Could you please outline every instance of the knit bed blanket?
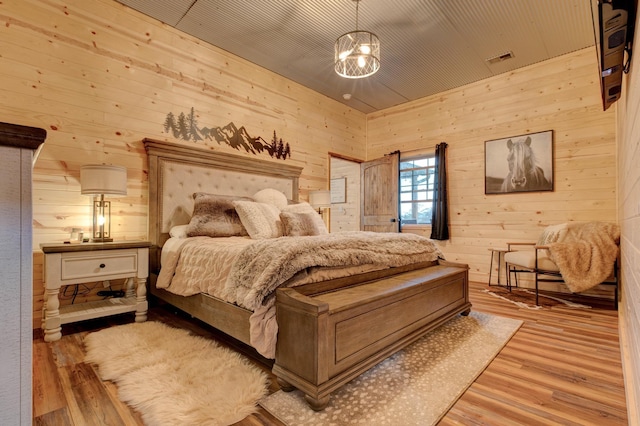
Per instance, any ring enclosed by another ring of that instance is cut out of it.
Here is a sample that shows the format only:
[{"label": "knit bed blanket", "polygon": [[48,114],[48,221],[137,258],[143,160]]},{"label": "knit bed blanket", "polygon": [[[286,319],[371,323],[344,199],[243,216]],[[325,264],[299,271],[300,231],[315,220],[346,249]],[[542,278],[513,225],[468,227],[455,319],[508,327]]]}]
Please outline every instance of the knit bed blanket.
[{"label": "knit bed blanket", "polygon": [[434,261],[445,258],[434,242],[427,238],[412,234],[363,232],[356,231],[317,236],[285,237],[275,239],[259,240],[244,249],[232,267],[225,286],[225,298],[254,312],[250,317],[250,343],[259,353],[267,358],[275,358],[278,325],[276,320],[275,291],[278,287],[290,287],[323,280],[351,275],[369,270],[377,270],[422,262]]},{"label": "knit bed blanket", "polygon": [[595,222],[587,223],[571,223],[567,225],[567,233],[561,241],[549,245],[550,257],[557,265],[566,284],[572,292],[582,292],[598,285],[612,275],[615,261],[618,255],[620,232],[618,225],[611,223]]},{"label": "knit bed blanket", "polygon": [[[261,354],[267,358],[274,358],[278,327],[275,316],[275,290],[279,287],[289,287],[343,277],[370,271],[444,259],[443,254],[431,239],[408,233],[382,233],[355,231],[316,236],[288,237],[246,241],[238,247],[238,242],[202,237],[187,238],[180,246],[180,250],[163,263],[157,286],[178,294],[186,296],[200,292],[209,294],[253,311],[250,317],[250,344]],[[223,244],[227,244],[235,253],[219,261]]]},{"label": "knit bed blanket", "polygon": [[232,267],[225,286],[225,299],[251,310],[256,310],[279,287],[299,273],[314,267],[344,267],[366,265],[378,265],[382,268],[403,266],[415,263],[431,261],[445,258],[432,240],[414,234],[394,233],[383,233],[354,231],[315,236],[295,237],[287,237],[259,240],[243,249]]}]

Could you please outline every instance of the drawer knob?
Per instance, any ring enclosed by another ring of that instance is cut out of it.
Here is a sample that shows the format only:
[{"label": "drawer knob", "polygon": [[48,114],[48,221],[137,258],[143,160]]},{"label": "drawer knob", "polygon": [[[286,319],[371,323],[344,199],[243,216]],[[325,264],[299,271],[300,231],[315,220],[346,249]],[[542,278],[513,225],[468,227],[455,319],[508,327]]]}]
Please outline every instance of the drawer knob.
[{"label": "drawer knob", "polygon": [[106,265],[103,263],[102,263],[98,266],[101,268],[105,268]]}]

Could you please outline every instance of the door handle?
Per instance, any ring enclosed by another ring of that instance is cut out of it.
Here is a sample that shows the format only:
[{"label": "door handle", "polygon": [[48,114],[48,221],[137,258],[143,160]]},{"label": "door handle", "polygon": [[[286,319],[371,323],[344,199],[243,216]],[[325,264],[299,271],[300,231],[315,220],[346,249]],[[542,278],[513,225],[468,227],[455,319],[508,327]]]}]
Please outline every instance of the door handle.
[{"label": "door handle", "polygon": [[393,223],[396,222],[396,218],[391,218],[390,221],[391,222]]}]

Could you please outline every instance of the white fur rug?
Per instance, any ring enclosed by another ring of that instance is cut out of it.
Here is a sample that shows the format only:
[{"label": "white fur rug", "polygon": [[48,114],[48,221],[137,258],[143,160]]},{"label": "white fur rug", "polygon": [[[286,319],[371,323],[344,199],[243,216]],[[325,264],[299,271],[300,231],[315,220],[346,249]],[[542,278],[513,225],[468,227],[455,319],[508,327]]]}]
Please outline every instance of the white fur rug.
[{"label": "white fur rug", "polygon": [[289,426],[396,425],[408,426],[415,425],[425,426],[436,424],[488,365],[520,327],[522,321],[472,311],[468,317],[459,316],[449,321],[424,337],[361,375],[333,393],[325,411],[315,412],[309,408],[300,391],[287,392],[279,391],[264,398],[259,404]]},{"label": "white fur rug", "polygon": [[104,380],[111,380],[117,384],[119,398],[140,412],[146,425],[228,425],[241,420],[255,411],[257,401],[267,393],[268,376],[240,355],[207,339],[191,335],[185,330],[172,328],[158,322],[143,322],[113,327],[88,334],[84,341],[87,351],[85,361],[97,364],[100,377]]}]

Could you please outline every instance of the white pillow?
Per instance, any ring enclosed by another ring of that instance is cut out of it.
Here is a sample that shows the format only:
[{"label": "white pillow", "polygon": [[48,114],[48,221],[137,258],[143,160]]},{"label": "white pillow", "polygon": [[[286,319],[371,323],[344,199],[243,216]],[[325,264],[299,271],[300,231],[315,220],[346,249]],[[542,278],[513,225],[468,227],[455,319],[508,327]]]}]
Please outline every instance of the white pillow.
[{"label": "white pillow", "polygon": [[286,207],[282,208],[282,212],[305,213],[312,213],[312,217],[317,230],[317,235],[324,235],[328,234],[328,229],[327,231],[326,225],[320,215],[309,203],[305,202],[299,202],[301,203],[288,205]]},{"label": "white pillow", "polygon": [[187,236],[187,229],[189,225],[178,225],[172,227],[169,232],[170,236],[176,238],[186,238]]},{"label": "white pillow", "polygon": [[233,203],[243,225],[252,239],[264,239],[281,237],[283,235],[282,224],[280,218],[280,210],[276,207],[270,204],[248,201],[235,201]]},{"label": "white pillow", "polygon": [[281,210],[288,205],[288,201],[285,195],[281,192],[275,189],[268,188],[259,191],[254,194],[252,198],[257,202],[274,205],[276,207]]}]

